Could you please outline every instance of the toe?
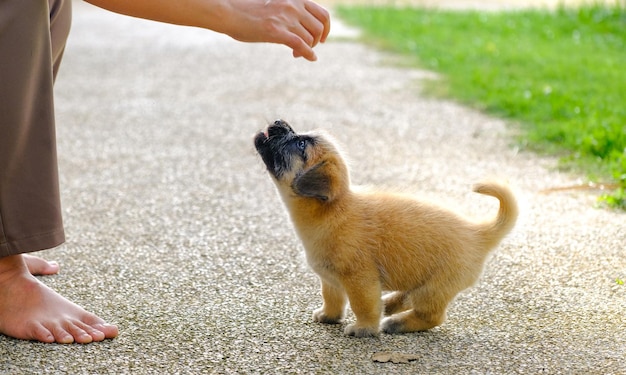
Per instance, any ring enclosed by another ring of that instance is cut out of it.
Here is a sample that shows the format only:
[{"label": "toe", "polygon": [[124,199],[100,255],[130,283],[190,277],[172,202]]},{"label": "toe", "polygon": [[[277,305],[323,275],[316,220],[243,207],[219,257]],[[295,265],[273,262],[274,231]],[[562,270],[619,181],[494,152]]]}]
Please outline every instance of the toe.
[{"label": "toe", "polygon": [[42,325],[41,324],[37,324],[32,328],[31,339],[34,340],[45,343],[52,343],[56,341],[55,337],[52,333],[52,332]]},{"label": "toe", "polygon": [[100,329],[97,327],[92,326],[82,323],[81,322],[80,327],[85,333],[91,337],[91,340],[96,342],[103,341],[106,337],[105,333]]},{"label": "toe", "polygon": [[388,334],[393,334],[400,333],[404,332],[404,327],[403,322],[393,318],[385,318],[381,323],[381,327],[382,331]]},{"label": "toe", "polygon": [[66,327],[66,331],[72,336],[74,341],[77,343],[83,344],[90,343],[94,340],[92,336],[84,329],[85,325],[80,322],[70,322]]},{"label": "toe", "polygon": [[82,320],[86,325],[92,329],[102,333],[104,336],[102,339],[98,340],[94,337],[94,341],[101,341],[104,339],[109,339],[117,337],[119,333],[117,326],[107,323],[103,320],[95,315],[89,314],[84,316]]},{"label": "toe", "polygon": [[72,334],[71,334],[65,329],[61,326],[57,326],[49,330],[50,331],[54,338],[54,342],[56,342],[62,344],[69,344],[74,342],[74,338]]},{"label": "toe", "polygon": [[360,338],[369,337],[374,337],[378,336],[378,329],[375,327],[356,326],[358,325],[354,324],[347,326],[344,331],[345,335],[352,336]]},{"label": "toe", "polygon": [[28,269],[31,274],[36,275],[51,275],[55,274],[59,272],[59,266],[57,262],[51,261],[47,261],[39,257],[34,256],[25,254],[23,257],[26,263]]},{"label": "toe", "polygon": [[118,327],[114,325],[113,325],[105,323],[93,326],[96,329],[104,334],[104,338],[111,339],[117,337],[119,333]]}]

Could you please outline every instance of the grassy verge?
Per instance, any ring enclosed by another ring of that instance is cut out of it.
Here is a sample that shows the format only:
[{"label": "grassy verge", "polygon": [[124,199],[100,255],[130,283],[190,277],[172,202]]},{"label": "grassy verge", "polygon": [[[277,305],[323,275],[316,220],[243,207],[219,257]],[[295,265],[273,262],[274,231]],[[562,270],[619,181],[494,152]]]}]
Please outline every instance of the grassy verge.
[{"label": "grassy verge", "polygon": [[587,174],[591,180],[614,181],[615,190],[603,198],[609,205],[626,209],[626,1],[621,5],[605,6],[601,5],[587,6],[578,9],[528,10],[509,12],[446,11],[415,8],[343,6],[336,10],[343,20],[362,29],[367,40],[379,46],[414,57],[420,66],[443,73],[445,80],[430,83],[431,92],[453,98],[491,113],[518,122],[523,130],[520,143],[534,150],[559,155],[565,167],[576,168]]}]

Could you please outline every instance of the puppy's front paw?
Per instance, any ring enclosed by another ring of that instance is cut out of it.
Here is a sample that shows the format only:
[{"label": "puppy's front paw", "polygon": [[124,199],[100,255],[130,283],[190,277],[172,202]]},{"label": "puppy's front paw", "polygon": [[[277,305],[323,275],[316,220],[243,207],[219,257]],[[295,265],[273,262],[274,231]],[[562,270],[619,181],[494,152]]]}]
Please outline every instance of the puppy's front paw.
[{"label": "puppy's front paw", "polygon": [[347,326],[344,331],[346,335],[360,338],[367,337],[374,337],[378,336],[378,331],[377,327],[367,327],[357,326],[356,324],[352,324]]},{"label": "puppy's front paw", "polygon": [[313,314],[313,320],[316,322],[327,324],[337,324],[341,323],[342,317],[342,316],[328,316],[323,308],[318,308],[320,309],[315,310]]}]

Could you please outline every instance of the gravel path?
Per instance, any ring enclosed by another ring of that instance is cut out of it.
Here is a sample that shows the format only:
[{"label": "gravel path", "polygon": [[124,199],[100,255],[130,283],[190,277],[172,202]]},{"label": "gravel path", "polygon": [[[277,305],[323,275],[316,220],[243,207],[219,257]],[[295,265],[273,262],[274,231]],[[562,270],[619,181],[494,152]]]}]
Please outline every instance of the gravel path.
[{"label": "gravel path", "polygon": [[[626,278],[626,215],[594,208],[593,192],[576,190],[542,193],[544,189],[577,184],[576,178],[555,171],[556,162],[515,149],[504,122],[448,101],[433,100],[419,95],[423,79],[433,79],[432,73],[394,67],[395,58],[358,44],[337,23],[330,41],[318,49],[318,63],[293,60],[285,47],[261,44],[247,46],[207,32],[119,17],[77,2],[74,28],[56,89],[60,162],[68,244],[45,254],[63,264],[62,274],[41,279],[63,294],[120,326],[121,334],[117,339],[87,346],[37,344],[0,337],[0,373],[109,373],[158,374],[181,373],[460,374],[475,373],[626,374],[626,286],[617,285],[616,278]],[[516,188],[523,206],[520,224],[492,255],[479,284],[457,297],[444,324],[430,332],[356,340],[342,335],[342,327],[313,324],[310,314],[320,303],[317,278],[304,262],[302,250],[272,184],[252,146],[252,134],[279,116],[301,130],[324,127],[343,142],[351,160],[354,183],[394,186],[454,205],[461,212],[477,216],[495,214],[495,202],[470,192],[470,184],[490,176],[507,177]],[[375,363],[370,356],[384,350],[416,355],[418,359],[407,364]]]}]

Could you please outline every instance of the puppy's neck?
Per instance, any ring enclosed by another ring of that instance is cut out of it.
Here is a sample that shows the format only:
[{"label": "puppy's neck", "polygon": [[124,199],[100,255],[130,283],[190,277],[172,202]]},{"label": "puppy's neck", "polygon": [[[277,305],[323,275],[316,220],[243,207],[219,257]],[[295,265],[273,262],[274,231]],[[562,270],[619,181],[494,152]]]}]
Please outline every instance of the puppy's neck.
[{"label": "puppy's neck", "polygon": [[352,199],[352,192],[348,190],[343,192],[338,196],[331,200],[323,200],[315,198],[297,196],[283,197],[284,202],[289,212],[291,219],[296,227],[311,227],[328,224],[331,217],[330,222],[336,223],[342,220],[343,213],[348,212],[345,208],[349,206]]}]

